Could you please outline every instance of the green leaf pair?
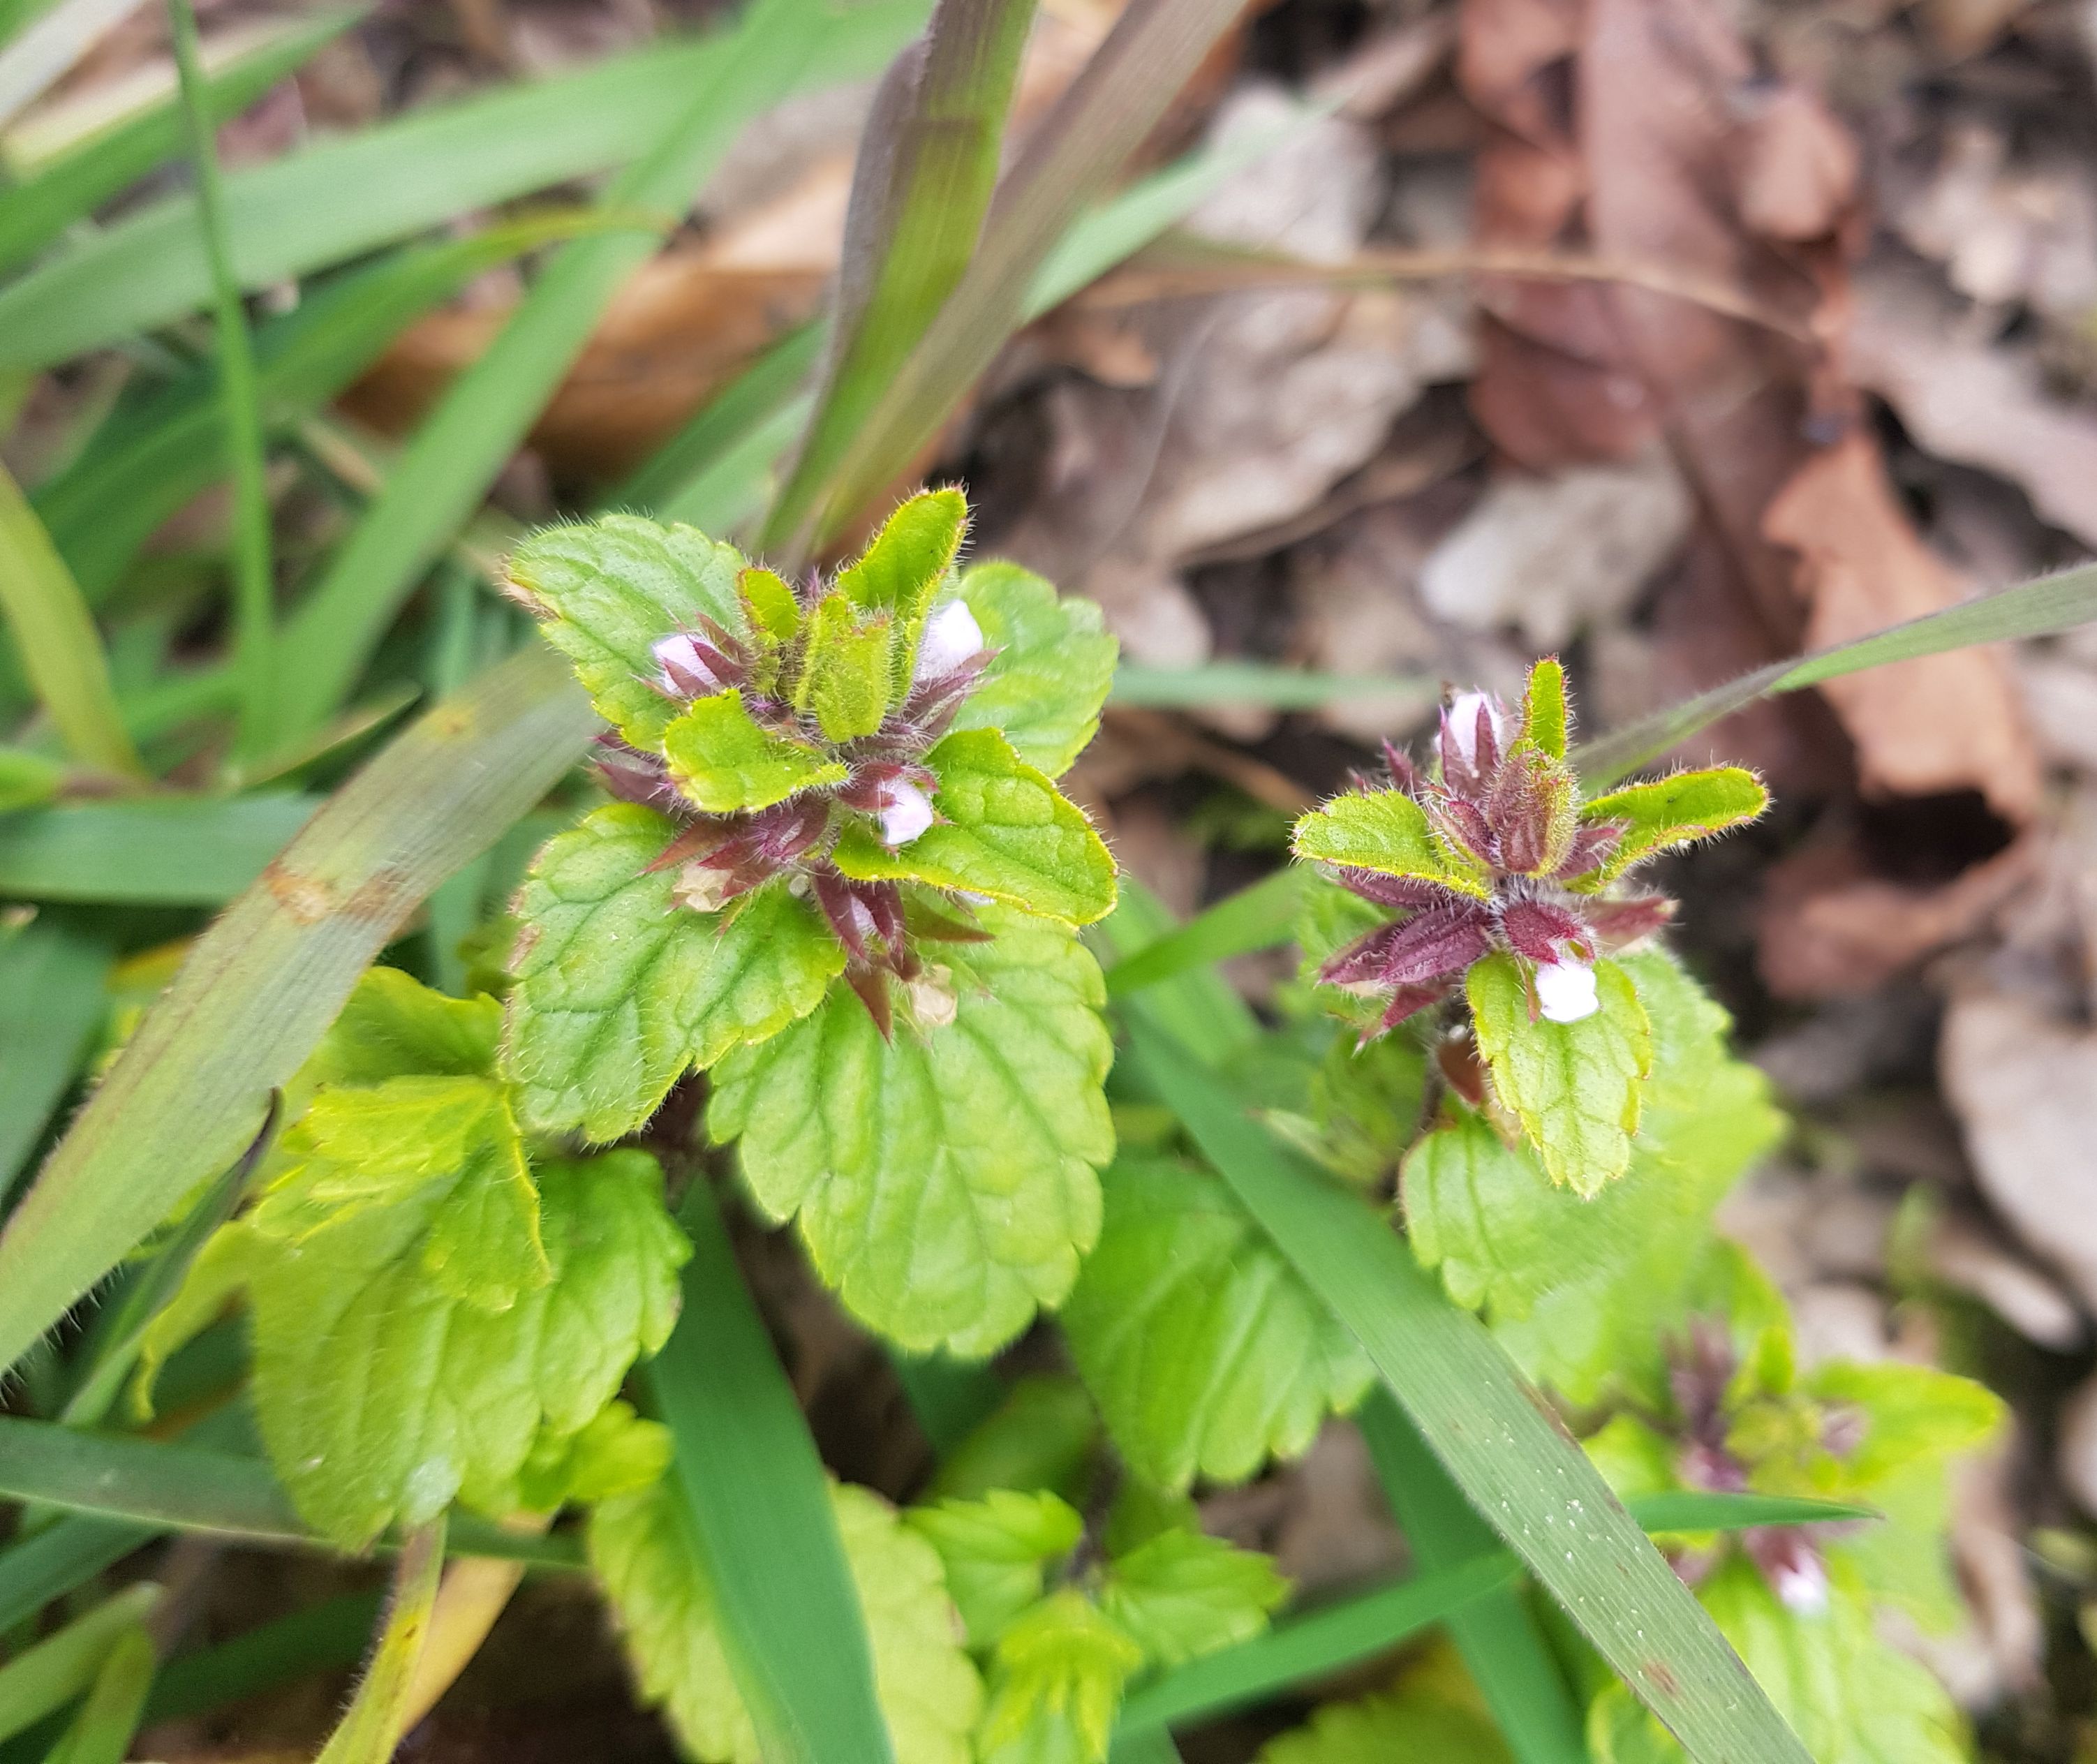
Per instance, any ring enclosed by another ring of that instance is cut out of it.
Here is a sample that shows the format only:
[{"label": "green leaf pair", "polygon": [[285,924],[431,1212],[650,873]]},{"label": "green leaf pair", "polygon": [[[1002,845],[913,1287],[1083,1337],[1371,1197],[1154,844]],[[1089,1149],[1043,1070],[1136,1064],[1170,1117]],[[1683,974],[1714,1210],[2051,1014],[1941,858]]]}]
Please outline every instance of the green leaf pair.
[{"label": "green leaf pair", "polygon": [[663,1208],[661,1171],[646,1153],[624,1150],[584,1162],[529,1162],[504,1083],[493,1075],[497,1018],[492,1001],[444,1000],[391,970],[370,973],[295,1088],[310,1100],[281,1140],[253,1206],[206,1241],[182,1289],[147,1331],[137,1399],[142,1407],[164,1359],[243,1290],[253,1315],[254,1404],[265,1448],[303,1518],[345,1548],[361,1548],[387,1528],[425,1524],[457,1499],[497,1516],[647,1479],[661,1464],[659,1429],[609,1406],[633,1361],[660,1346],[676,1315],[676,1272],[690,1250]]}]

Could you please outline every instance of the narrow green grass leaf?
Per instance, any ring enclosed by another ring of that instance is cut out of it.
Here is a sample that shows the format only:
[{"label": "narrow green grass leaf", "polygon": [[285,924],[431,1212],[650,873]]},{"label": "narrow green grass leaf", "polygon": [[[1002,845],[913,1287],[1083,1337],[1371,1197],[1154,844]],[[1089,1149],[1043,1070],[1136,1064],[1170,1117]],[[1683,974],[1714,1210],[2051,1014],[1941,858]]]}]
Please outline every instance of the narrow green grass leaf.
[{"label": "narrow green grass leaf", "polygon": [[[611,295],[657,247],[652,234],[615,234],[569,244],[545,272],[493,344],[456,382],[401,455],[383,488],[287,628],[284,665],[301,686],[278,733],[289,742],[327,720],[345,699],[385,628],[418,579],[479,501],[588,340]],[[829,0],[754,0],[711,78],[699,84],[654,151],[614,182],[602,204],[607,208],[681,216],[725,154],[741,125],[791,91],[834,20]]]},{"label": "narrow green grass leaf", "polygon": [[[132,404],[122,404],[72,465],[38,488],[32,501],[91,603],[108,592],[156,529],[227,470],[223,408],[207,362],[184,373]],[[406,247],[367,267],[344,274],[309,295],[294,311],[264,325],[256,337],[260,395],[272,430],[282,431],[313,414],[361,372],[403,328],[475,275],[533,249],[607,226],[607,219],[585,209],[558,210],[488,228],[467,239]]]},{"label": "narrow green grass leaf", "polygon": [[142,777],[143,768],[119,712],[101,640],[77,585],[12,476],[0,466],[0,605],[28,676],[68,747],[81,763],[122,777]]},{"label": "narrow green grass leaf", "polygon": [[1188,1725],[1257,1703],[1274,1692],[1380,1654],[1489,1595],[1509,1589],[1520,1578],[1521,1567],[1510,1553],[1497,1551],[1451,1568],[1423,1574],[1281,1623],[1262,1636],[1171,1670],[1132,1692],[1123,1705],[1119,1731],[1131,1734],[1163,1726]]},{"label": "narrow green grass leaf", "polygon": [[197,943],[172,986],[151,1009],[0,1235],[0,1368],[10,1365],[198,1184],[223,1169],[252,1139],[274,1089],[288,1079],[334,1018],[358,976],[440,880],[492,843],[575,763],[597,723],[564,663],[536,646],[496,668],[411,725],[348,784]]},{"label": "narrow green grass leaf", "polygon": [[382,1609],[382,1596],[375,1592],[347,1593],[253,1628],[214,1645],[179,1656],[162,1668],[147,1701],[145,1719],[148,1723],[190,1718],[217,1709],[316,1672],[347,1668],[361,1657]]},{"label": "narrow green grass leaf", "polygon": [[1108,1764],[1180,1764],[1180,1755],[1168,1730],[1155,1727],[1130,1732],[1117,1732],[1109,1753]]},{"label": "narrow green grass leaf", "polygon": [[832,322],[830,365],[799,459],[768,517],[760,544],[773,548],[800,530],[810,508],[851,440],[969,264],[996,179],[1004,126],[1035,0],[939,0],[924,37],[902,53],[883,81],[862,137],[846,225],[843,258]]},{"label": "narrow green grass leaf", "polygon": [[[1519,1764],[1587,1764],[1583,1722],[1561,1670],[1519,1591],[1511,1586],[1487,1594],[1446,1619],[1446,1627]],[[1422,1573],[1447,1569],[1495,1549],[1495,1535],[1469,1504],[1389,1391],[1379,1390],[1364,1403],[1358,1417],[1383,1488]]]},{"label": "narrow green grass leaf", "polygon": [[395,1574],[386,1620],[370,1665],[349,1708],[317,1757],[315,1764],[389,1764],[406,1724],[408,1698],[422,1652],[440,1583],[445,1548],[445,1523],[441,1517],[418,1530],[401,1556]]},{"label": "narrow green grass leaf", "polygon": [[[0,1499],[37,1503],[100,1522],[120,1522],[147,1535],[171,1531],[216,1537],[274,1548],[331,1551],[333,1547],[302,1522],[265,1460],[222,1450],[0,1416]],[[453,1553],[515,1561],[550,1569],[574,1569],[580,1562],[573,1539],[513,1533],[490,1522],[461,1514],[453,1526]],[[398,1538],[378,1544],[382,1551],[402,1547]]]},{"label": "narrow green grass leaf", "polygon": [[31,1618],[47,1604],[73,1591],[158,1534],[156,1527],[123,1521],[68,1517],[0,1550],[0,1632]]},{"label": "narrow green grass leaf", "polygon": [[[1254,1047],[1263,1030],[1246,1000],[1215,968],[1215,962],[1224,958],[1205,952],[1179,954],[1185,947],[1174,942],[1182,930],[1168,907],[1134,877],[1123,875],[1116,911],[1094,929],[1092,935],[1100,954],[1119,958],[1105,970],[1108,994],[1152,987],[1145,1007],[1155,1022],[1206,1064],[1219,1066]],[[1157,978],[1146,983],[1138,968],[1136,980],[1117,987],[1114,973],[1154,948],[1160,948]],[[1285,870],[1254,886],[1254,890],[1276,885],[1294,872]],[[1292,906],[1275,941],[1285,941],[1294,913]],[[1228,908],[1240,895],[1218,904],[1218,909]]]},{"label": "narrow green grass leaf", "polygon": [[[231,246],[243,286],[251,292],[415,235],[453,218],[633,161],[654,147],[737,52],[734,31],[618,57],[576,72],[417,112],[342,138],[324,142],[227,180]],[[0,292],[0,367],[40,368],[165,324],[204,305],[209,275],[195,237],[193,202],[185,195],[155,203],[71,248]],[[800,90],[874,75],[924,22],[929,0],[865,0],[834,12],[809,32],[808,59],[796,80]]]},{"label": "narrow green grass leaf", "polygon": [[9,1738],[59,1709],[90,1688],[113,1643],[122,1635],[137,1628],[159,1603],[163,1590],[153,1582],[140,1582],[126,1588],[86,1612],[0,1668],[0,1741]]},{"label": "narrow green grass leaf", "polygon": [[1762,698],[1797,691],[1866,669],[1970,646],[2056,634],[2097,619],[2097,564],[2087,564],[2017,584],[1809,655],[1776,662],[1576,748],[1570,759],[1589,793],[1599,791],[1656,760],[1683,740]]},{"label": "narrow green grass leaf", "polygon": [[104,983],[112,957],[103,942],[66,924],[37,922],[0,941],[0,1071],[7,1075],[0,1090],[0,1207],[3,1206],[53,1114],[65,1094],[107,1004]]},{"label": "narrow green grass leaf", "polygon": [[271,725],[278,682],[274,658],[274,597],[270,506],[265,481],[265,444],[252,336],[230,247],[223,186],[191,0],[166,0],[195,187],[197,215],[212,282],[219,391],[234,475],[234,654],[243,707],[234,751],[238,760],[260,753]]},{"label": "narrow green grass leaf", "polygon": [[156,798],[65,805],[28,811],[0,820],[0,896],[36,900],[219,906],[237,897],[314,815],[322,799],[309,794],[278,792],[239,797]]},{"label": "narrow green grass leaf", "polygon": [[[608,500],[606,506],[686,519],[671,510],[795,401],[822,348],[825,334],[821,325],[812,322],[795,328],[772,344],[657,449]],[[690,523],[716,534],[729,523],[691,519]]]},{"label": "narrow green grass leaf", "polygon": [[1313,878],[1305,868],[1292,864],[1207,908],[1190,921],[1124,956],[1106,970],[1105,982],[1110,996],[1124,996],[1189,972],[1237,956],[1285,943],[1291,938],[1302,893]]},{"label": "narrow green grass leaf", "polygon": [[46,1764],[123,1764],[138,1729],[157,1666],[157,1657],[151,1639],[142,1628],[134,1627],[116,1638],[106,1653],[94,1683],[73,1722],[58,1746],[49,1755]]},{"label": "narrow green grass leaf", "polygon": [[1131,1026],[1131,1050],[1138,1065],[1243,1202],[1358,1339],[1458,1484],[1626,1683],[1700,1760],[1806,1764],[1802,1749],[1689,1592],[1474,1317],[1450,1304],[1392,1231],[1360,1200],[1311,1171],[1246,1117],[1228,1089],[1136,1013]]},{"label": "narrow green grass leaf", "polygon": [[[20,182],[0,194],[0,269],[12,269],[62,235],[68,226],[180,151],[185,124],[180,107],[171,94],[81,140],[52,149],[30,138],[28,124],[10,134],[5,155]],[[360,8],[323,10],[309,20],[292,20],[234,55],[208,76],[207,112],[215,125],[238,115],[362,15]]]},{"label": "narrow green grass leaf", "polygon": [[881,491],[902,462],[916,457],[1025,316],[1029,295],[1042,265],[1079,216],[1099,198],[1241,9],[1241,0],[1132,0],[1083,71],[1032,134],[997,189],[968,268],[885,390],[830,475],[815,525],[819,538],[839,532]]},{"label": "narrow green grass leaf", "polygon": [[681,1217],[695,1245],[684,1274],[684,1310],[668,1342],[641,1375],[676,1440],[672,1478],[715,1594],[737,1687],[755,1724],[768,1764],[889,1764],[895,1754],[876,1695],[871,1651],[815,1442],[743,1281],[711,1190],[703,1178],[692,1184]]},{"label": "narrow green grass leaf", "polygon": [[957,1360],[942,1354],[915,1356],[891,1347],[888,1356],[919,1427],[936,1455],[943,1459],[957,1448],[1005,1401],[1006,1385],[988,1366]]},{"label": "narrow green grass leaf", "polygon": [[1407,705],[1437,695],[1439,683],[1424,676],[1354,675],[1315,672],[1259,661],[1228,659],[1185,668],[1154,667],[1123,661],[1116,673],[1110,702],[1141,707],[1175,708],[1245,703],[1279,710],[1312,709],[1344,701],[1389,699]]}]

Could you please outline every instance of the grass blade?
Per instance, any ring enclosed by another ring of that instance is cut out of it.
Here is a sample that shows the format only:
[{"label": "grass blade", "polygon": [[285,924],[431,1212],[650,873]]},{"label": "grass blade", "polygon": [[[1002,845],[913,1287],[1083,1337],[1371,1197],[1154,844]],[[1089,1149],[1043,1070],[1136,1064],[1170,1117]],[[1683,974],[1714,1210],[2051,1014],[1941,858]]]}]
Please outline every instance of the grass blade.
[{"label": "grass blade", "polygon": [[715,1594],[735,1680],[755,1724],[767,1764],[882,1764],[894,1755],[875,1693],[871,1652],[814,1441],[742,1279],[711,1191],[703,1177],[691,1184],[681,1216],[695,1248],[683,1275],[684,1308],[670,1339],[642,1376],[676,1441],[672,1476]]},{"label": "grass blade", "polygon": [[[736,51],[733,33],[620,56],[579,72],[410,115],[228,177],[228,219],[234,259],[243,287],[251,292],[400,242],[453,218],[626,164],[652,149]],[[208,274],[196,243],[193,204],[186,195],[156,203],[71,248],[0,292],[0,367],[37,369],[159,327],[200,308],[208,298]],[[803,90],[876,74],[925,21],[929,0],[864,0],[829,15],[811,37],[798,85]]]},{"label": "grass blade", "polygon": [[107,946],[63,924],[38,922],[0,942],[0,1070],[7,1077],[0,1089],[0,1207],[3,1207],[21,1171],[74,1077],[90,1040],[107,1008],[105,981],[112,959]]},{"label": "grass blade", "polygon": [[129,1587],[77,1617],[0,1669],[0,1741],[12,1736],[66,1705],[90,1687],[107,1653],[118,1637],[137,1628],[159,1603],[163,1590],[153,1582],[142,1582]]},{"label": "grass blade", "polygon": [[1243,1113],[1220,1082],[1145,1021],[1139,1009],[1131,1011],[1131,1052],[1137,1065],[1282,1252],[1351,1332],[1460,1486],[1625,1681],[1698,1760],[1807,1764],[1807,1755],[1702,1609],[1575,1445],[1561,1431],[1478,1319],[1451,1304],[1390,1228],[1362,1202],[1309,1170]]},{"label": "grass blade", "polygon": [[406,1724],[405,1705],[421,1656],[439,1586],[445,1545],[445,1524],[442,1517],[414,1532],[397,1564],[387,1617],[370,1663],[347,1713],[317,1757],[317,1764],[389,1764]]},{"label": "grass blade", "polygon": [[235,898],[261,874],[269,860],[313,816],[321,800],[311,795],[278,792],[232,798],[147,798],[129,801],[70,804],[27,811],[0,820],[0,895],[34,900],[219,906]]},{"label": "grass blade", "polygon": [[1458,1565],[1425,1574],[1282,1623],[1249,1641],[1175,1669],[1130,1694],[1120,1713],[1119,1730],[1127,1733],[1208,1719],[1259,1702],[1273,1692],[1376,1656],[1490,1595],[1505,1591],[1521,1578],[1521,1565],[1508,1552],[1495,1551]]},{"label": "grass blade", "polygon": [[1026,313],[1028,295],[1041,267],[1081,213],[1097,200],[1219,37],[1242,10],[1242,0],[1132,0],[1094,55],[1032,135],[998,188],[970,266],[855,436],[825,487],[815,527],[820,539],[842,530],[930,440]]},{"label": "grass blade", "polygon": [[[481,498],[588,340],[611,297],[656,247],[653,234],[609,235],[571,243],[549,266],[488,350],[458,379],[420,430],[289,628],[283,661],[301,689],[278,731],[287,744],[322,724],[341,706],[399,606]],[[740,125],[786,95],[803,73],[831,10],[824,0],[754,0],[711,79],[701,84],[654,151],[614,183],[604,202],[607,209],[681,215],[729,148]]]},{"label": "grass blade", "polygon": [[274,650],[274,597],[270,506],[266,488],[265,448],[252,341],[230,253],[221,177],[202,68],[196,22],[190,0],[166,0],[195,185],[197,213],[214,295],[214,339],[226,438],[233,466],[234,610],[233,647],[243,707],[234,752],[238,761],[259,754],[272,725],[276,683]]},{"label": "grass blade", "polygon": [[126,1521],[83,1518],[64,1518],[0,1551],[0,1632],[31,1618],[50,1603],[73,1591],[156,1536],[158,1528]]},{"label": "grass blade", "polygon": [[1168,931],[1110,965],[1104,976],[1110,996],[1123,996],[1234,956],[1286,943],[1294,936],[1296,917],[1310,873],[1300,867],[1289,866],[1224,898],[1178,928]]},{"label": "grass blade", "polygon": [[82,596],[43,526],[3,466],[0,466],[0,613],[4,613],[28,676],[70,751],[83,764],[120,777],[142,777],[143,769],[117,708],[101,640]]},{"label": "grass blade", "polygon": [[2053,635],[2097,619],[2097,565],[2083,565],[1983,596],[1812,654],[1775,663],[1580,746],[1571,757],[1590,793],[1605,787],[1657,759],[1682,741],[1762,698],[1798,691],[1856,672],[1973,646]]},{"label": "grass blade", "polygon": [[[185,118],[171,95],[120,121],[98,129],[90,138],[54,149],[24,138],[31,125],[11,132],[7,144],[9,168],[21,181],[0,195],[0,269],[12,269],[61,236],[67,228],[181,151]],[[362,15],[357,9],[327,11],[272,31],[231,58],[207,77],[206,112],[215,125],[240,113]]]},{"label": "grass blade", "polygon": [[[266,1461],[229,1451],[0,1416],[0,1499],[40,1504],[99,1521],[120,1521],[149,1535],[173,1530],[273,1547],[336,1552],[301,1521]],[[580,1565],[574,1540],[511,1531],[491,1522],[461,1514],[453,1525],[453,1543],[457,1554],[556,1569],[571,1569]],[[396,1540],[378,1546],[382,1550],[404,1547]]]},{"label": "grass blade", "polygon": [[[1556,1663],[1517,1587],[1497,1589],[1448,1617],[1445,1626],[1519,1764],[1587,1764],[1582,1718]],[[1377,1390],[1364,1403],[1358,1417],[1386,1493],[1422,1572],[1446,1569],[1493,1548],[1495,1535],[1449,1477],[1414,1425],[1386,1390]]]},{"label": "grass blade", "polygon": [[905,50],[885,77],[863,134],[848,210],[831,336],[831,360],[799,459],[768,519],[761,544],[774,548],[801,534],[810,509],[851,440],[969,265],[996,180],[1004,126],[1035,0],[939,0],[924,37]]},{"label": "grass blade", "polygon": [[[91,602],[107,592],[158,527],[227,471],[224,411],[205,364],[118,409],[70,467],[37,489],[32,501]],[[606,225],[586,210],[565,210],[499,225],[465,239],[406,248],[369,267],[346,274],[307,295],[294,312],[264,325],[256,339],[259,393],[269,427],[280,433],[334,398],[413,320],[479,274],[533,249]]]},{"label": "grass blade", "polygon": [[376,1592],[348,1593],[249,1630],[222,1643],[178,1657],[162,1668],[147,1702],[145,1719],[150,1723],[203,1714],[313,1673],[352,1666],[362,1653],[383,1606]]},{"label": "grass blade", "polygon": [[50,1754],[46,1764],[123,1764],[138,1727],[158,1664],[151,1639],[142,1628],[134,1627],[117,1637],[110,1647],[77,1716],[57,1747]]},{"label": "grass blade", "polygon": [[0,1369],[11,1365],[195,1185],[225,1167],[252,1139],[273,1090],[288,1078],[334,1018],[357,977],[439,882],[492,843],[573,764],[597,722],[564,661],[535,645],[412,724],[351,780],[204,936],[90,1099],[0,1236]]},{"label": "grass blade", "polygon": [[[641,510],[667,510],[688,493],[693,484],[721,465],[758,429],[792,405],[824,346],[822,326],[812,322],[797,327],[773,344],[662,445],[608,501],[611,507]],[[711,533],[720,529],[703,521],[693,521]]]}]

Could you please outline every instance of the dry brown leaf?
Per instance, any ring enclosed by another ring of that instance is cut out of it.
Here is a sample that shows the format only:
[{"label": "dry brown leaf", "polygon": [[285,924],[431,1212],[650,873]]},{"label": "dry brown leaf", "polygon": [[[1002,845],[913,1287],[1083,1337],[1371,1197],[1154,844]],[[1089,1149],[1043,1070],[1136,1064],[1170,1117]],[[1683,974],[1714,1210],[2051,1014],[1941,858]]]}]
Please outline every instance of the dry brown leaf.
[{"label": "dry brown leaf", "polygon": [[1888,401],[1913,439],[1932,454],[1996,474],[2022,487],[2042,518],[2097,549],[2097,414],[2048,395],[2038,364],[2024,348],[1977,342],[1960,330],[1942,301],[1910,278],[1883,274],[1860,278],[1850,344],[1850,366],[1858,383]]},{"label": "dry brown leaf", "polygon": [[1922,958],[1974,934],[2034,875],[2036,849],[2029,840],[2012,846],[1941,886],[1907,885],[1874,875],[1847,844],[1808,847],[1771,866],[1758,919],[1760,972],[1770,990],[1780,997],[1805,999],[1861,993],[1879,986]]},{"label": "dry brown leaf", "polygon": [[1992,1205],[2036,1254],[2064,1276],[2087,1307],[2097,1308],[2097,1139],[2090,1132],[2090,1100],[2097,1097],[2097,1035],[2069,1026],[2024,996],[1977,986],[1954,996],[1944,1026],[1938,1064],[1944,1089],[1961,1120],[1977,1180]]},{"label": "dry brown leaf", "polygon": [[[2004,659],[1994,650],[1971,649],[1866,671],[1823,686],[1856,746],[1860,779],[1867,792],[1925,795],[1972,788],[2005,818],[2022,821],[2036,808],[2041,782],[2038,759]],[[1962,597],[1950,570],[1923,545],[1893,496],[1876,443],[1860,429],[1810,457],[1768,509],[1762,526],[1769,540],[1797,554],[1799,590],[1810,609],[1806,635],[1808,648],[1828,647],[1946,607]]]}]

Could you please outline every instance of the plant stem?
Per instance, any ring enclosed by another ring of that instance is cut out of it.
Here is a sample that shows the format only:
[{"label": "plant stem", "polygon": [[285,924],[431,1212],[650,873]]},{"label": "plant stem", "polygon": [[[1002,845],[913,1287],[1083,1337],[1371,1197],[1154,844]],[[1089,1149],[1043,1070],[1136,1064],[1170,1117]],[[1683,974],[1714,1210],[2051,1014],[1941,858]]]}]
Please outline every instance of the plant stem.
[{"label": "plant stem", "polygon": [[199,215],[214,293],[216,344],[234,486],[234,655],[240,689],[240,719],[235,758],[250,759],[265,751],[270,738],[274,714],[274,572],[264,436],[252,340],[230,247],[223,190],[192,0],[166,0],[195,170]]}]

